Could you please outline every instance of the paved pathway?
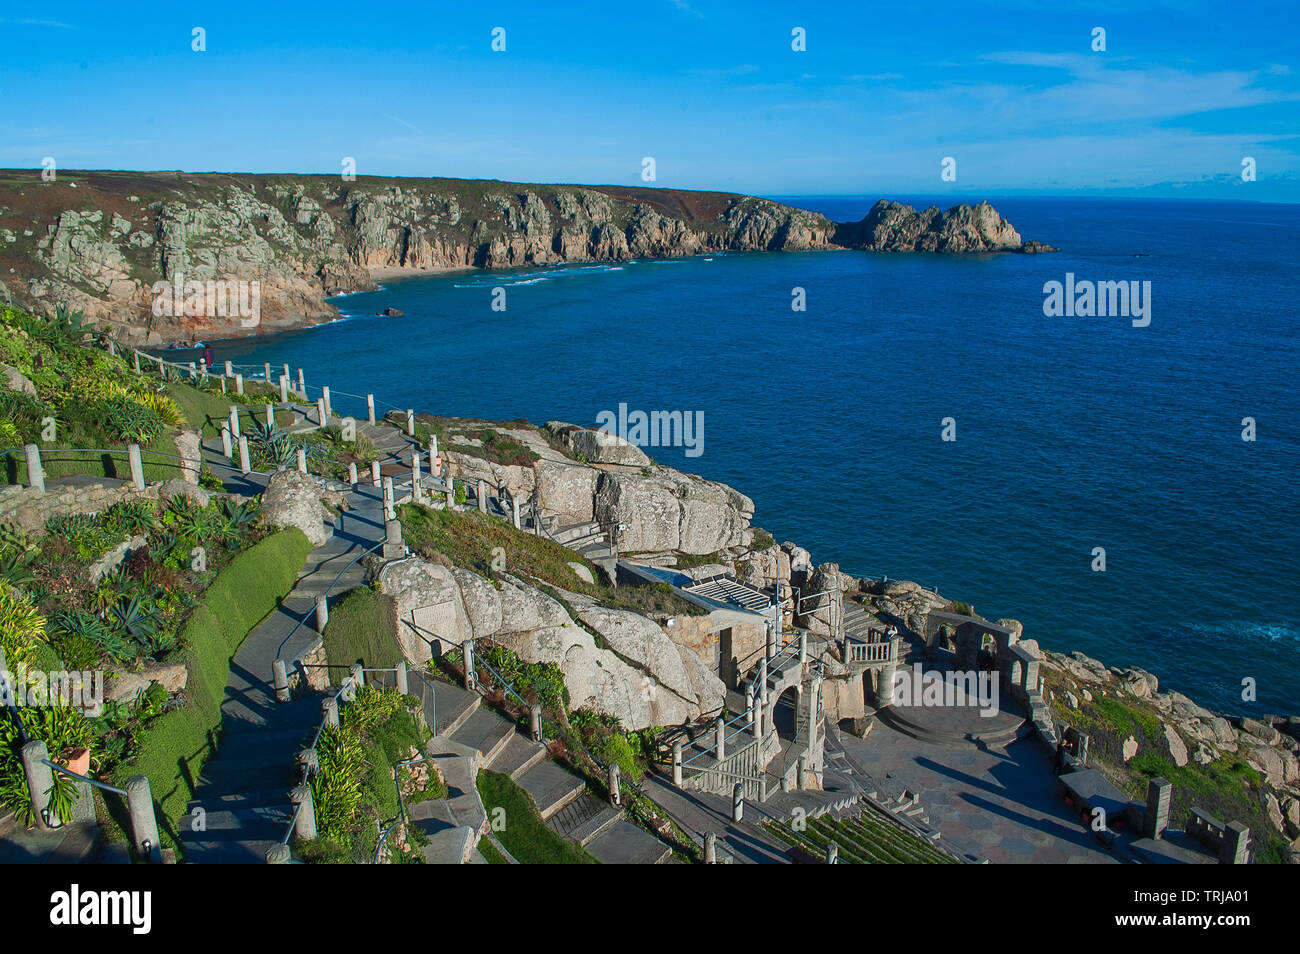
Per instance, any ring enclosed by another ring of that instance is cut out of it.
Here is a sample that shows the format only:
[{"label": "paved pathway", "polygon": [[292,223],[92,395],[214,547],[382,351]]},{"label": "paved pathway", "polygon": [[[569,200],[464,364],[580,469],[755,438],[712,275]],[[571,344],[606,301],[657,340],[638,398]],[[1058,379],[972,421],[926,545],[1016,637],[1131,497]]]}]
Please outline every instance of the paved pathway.
[{"label": "paved pathway", "polygon": [[842,734],[842,742],[851,759],[861,765],[874,779],[896,781],[918,794],[931,824],[951,847],[985,856],[992,863],[1119,863],[1120,859],[1099,844],[1071,814],[1057,794],[1057,779],[1052,775],[1050,759],[1031,738],[1013,742],[1004,749],[948,746],[914,739],[878,722],[865,740]]}]

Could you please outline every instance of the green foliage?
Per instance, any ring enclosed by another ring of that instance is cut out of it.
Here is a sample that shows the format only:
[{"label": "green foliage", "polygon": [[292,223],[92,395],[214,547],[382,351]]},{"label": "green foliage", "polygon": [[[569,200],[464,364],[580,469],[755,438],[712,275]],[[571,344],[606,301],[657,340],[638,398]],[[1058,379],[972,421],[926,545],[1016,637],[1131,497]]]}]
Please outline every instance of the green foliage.
[{"label": "green foliage", "polygon": [[[566,712],[569,701],[569,695],[561,669],[553,663],[535,664],[522,662],[513,651],[499,645],[491,645],[476,655],[483,660],[529,703],[540,703],[544,708],[556,712]],[[484,684],[496,686],[496,681],[484,673]]]},{"label": "green foliage", "polygon": [[[23,707],[22,712],[23,725],[31,739],[45,742],[51,759],[55,760],[78,747],[92,748],[94,739],[91,725],[81,712],[71,707],[46,705]],[[25,825],[31,825],[35,821],[20,754],[23,741],[16,722],[8,713],[0,714],[0,805],[9,810]],[[77,791],[57,778],[51,796],[60,800],[60,810],[53,812],[62,818],[69,818]]]},{"label": "green foliage", "polygon": [[629,735],[623,732],[618,718],[586,709],[579,709],[569,715],[570,727],[577,732],[584,746],[603,764],[617,763],[623,776],[634,782],[639,781],[644,775],[649,762],[649,751],[643,747],[643,737],[639,735]]},{"label": "green foliage", "polygon": [[45,620],[31,602],[13,589],[7,581],[0,580],[0,646],[4,651],[6,662],[11,671],[22,665],[30,665],[37,643],[45,638]]},{"label": "green foliage", "polygon": [[487,771],[480,771],[477,778],[477,787],[489,818],[493,818],[496,808],[504,809],[505,828],[496,833],[505,848],[522,864],[593,864],[597,861],[580,847],[564,838],[553,830],[543,821],[531,796],[506,775]]},{"label": "green foliage", "polygon": [[398,640],[395,603],[392,597],[386,596],[367,586],[361,586],[349,591],[337,605],[331,608],[323,639],[328,665],[345,667],[361,660],[368,666],[388,667],[403,656]]}]

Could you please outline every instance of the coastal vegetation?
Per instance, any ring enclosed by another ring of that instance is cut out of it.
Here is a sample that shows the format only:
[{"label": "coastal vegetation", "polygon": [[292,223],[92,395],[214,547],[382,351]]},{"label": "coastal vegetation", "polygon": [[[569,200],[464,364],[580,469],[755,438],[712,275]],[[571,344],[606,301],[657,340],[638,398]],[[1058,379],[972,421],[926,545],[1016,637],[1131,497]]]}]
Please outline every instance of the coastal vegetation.
[{"label": "coastal vegetation", "polygon": [[394,600],[370,586],[359,586],[347,592],[337,605],[331,609],[323,638],[327,662],[333,669],[340,671],[359,661],[364,661],[373,666],[385,667],[402,658],[402,652],[398,641]]},{"label": "coastal vegetation", "polygon": [[[542,820],[532,797],[506,775],[487,771],[480,771],[477,778],[477,788],[489,818],[503,810],[506,822],[502,830],[496,833],[504,847],[520,864],[596,864],[596,860],[583,849],[555,832]],[[492,843],[486,840],[479,845],[485,849]]]}]

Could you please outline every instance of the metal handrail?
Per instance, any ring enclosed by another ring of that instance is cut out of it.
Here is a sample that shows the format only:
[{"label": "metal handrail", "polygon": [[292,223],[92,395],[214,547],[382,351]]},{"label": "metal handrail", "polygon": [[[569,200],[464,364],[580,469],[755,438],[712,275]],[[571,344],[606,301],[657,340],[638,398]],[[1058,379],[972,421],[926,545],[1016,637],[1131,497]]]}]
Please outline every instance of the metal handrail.
[{"label": "metal handrail", "polygon": [[[341,570],[325,589],[324,595],[328,596],[343,574],[365,556],[384,546],[386,540],[382,540],[358,554]],[[284,648],[287,643],[315,612],[314,608],[298,620],[298,621],[277,647],[275,659],[280,660]]]},{"label": "metal handrail", "polygon": [[72,771],[66,767],[47,758],[40,760],[47,766],[60,773],[106,791],[112,792],[126,798],[128,793],[124,790],[108,784],[88,777]]}]

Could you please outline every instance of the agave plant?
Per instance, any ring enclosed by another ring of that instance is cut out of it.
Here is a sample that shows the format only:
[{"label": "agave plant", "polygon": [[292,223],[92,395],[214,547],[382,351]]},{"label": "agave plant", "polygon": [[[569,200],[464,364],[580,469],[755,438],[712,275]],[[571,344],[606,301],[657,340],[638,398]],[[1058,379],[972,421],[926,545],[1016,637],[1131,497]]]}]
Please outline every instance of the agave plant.
[{"label": "agave plant", "polygon": [[113,629],[134,639],[144,639],[156,632],[158,627],[157,613],[139,593],[128,597],[124,597],[110,609],[110,620],[113,624]]},{"label": "agave plant", "polygon": [[104,515],[104,526],[122,530],[133,535],[149,532],[158,523],[155,507],[152,501],[144,499],[133,499],[114,504]]},{"label": "agave plant", "polygon": [[296,461],[297,451],[300,445],[290,434],[273,424],[269,426],[261,418],[254,421],[254,429],[250,442],[254,449],[274,467],[283,468],[290,466]]}]

